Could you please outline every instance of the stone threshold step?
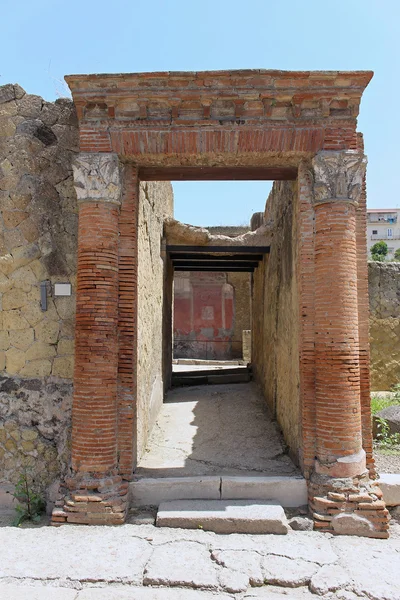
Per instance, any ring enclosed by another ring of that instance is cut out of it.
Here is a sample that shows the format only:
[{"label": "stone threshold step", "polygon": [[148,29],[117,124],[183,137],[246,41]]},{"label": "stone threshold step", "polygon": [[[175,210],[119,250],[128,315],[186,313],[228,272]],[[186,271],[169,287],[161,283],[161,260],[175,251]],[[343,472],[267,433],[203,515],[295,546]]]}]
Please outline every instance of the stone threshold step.
[{"label": "stone threshold step", "polygon": [[172,386],[175,387],[199,385],[231,384],[236,383],[247,383],[251,381],[251,375],[245,368],[244,372],[238,373],[227,374],[222,371],[212,371],[208,374],[199,374],[199,372],[184,372],[174,373],[172,377]]},{"label": "stone threshold step", "polygon": [[241,533],[258,534],[288,534],[289,526],[282,506],[275,504],[261,503],[256,500],[179,500],[161,503],[157,514],[156,525],[160,527],[166,527],[196,529],[200,529],[221,534]]},{"label": "stone threshold step", "polygon": [[129,486],[130,506],[157,506],[166,501],[190,499],[219,500],[252,500],[273,502],[288,508],[294,508],[305,505],[308,501],[306,480],[302,477],[264,476],[223,476],[197,476],[154,478],[142,476],[137,476]]}]

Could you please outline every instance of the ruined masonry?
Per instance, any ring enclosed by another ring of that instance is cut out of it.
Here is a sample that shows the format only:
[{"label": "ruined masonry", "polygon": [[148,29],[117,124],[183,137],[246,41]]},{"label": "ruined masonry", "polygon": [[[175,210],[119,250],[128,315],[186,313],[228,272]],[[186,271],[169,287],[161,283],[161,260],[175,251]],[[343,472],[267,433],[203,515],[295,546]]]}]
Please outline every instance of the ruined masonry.
[{"label": "ruined masonry", "polygon": [[[74,100],[49,104],[13,85],[0,87],[0,190],[2,206],[3,252],[0,262],[3,307],[1,403],[5,417],[0,438],[11,458],[7,458],[6,471],[15,472],[15,458],[24,447],[30,464],[58,462],[59,483],[53,483],[53,523],[116,524],[124,522],[128,506],[128,486],[149,437],[171,379],[173,249],[183,245],[214,256],[223,251],[235,262],[240,249],[263,249],[252,275],[252,364],[254,376],[282,430],[292,459],[306,478],[315,528],[333,533],[387,538],[388,516],[376,478],[373,458],[370,411],[365,167],[362,136],[356,129],[361,95],[371,79],[372,72],[295,72],[243,70],[189,73],[178,72],[110,75],[71,75],[66,78]],[[233,239],[174,222],[171,180],[178,179],[267,179],[276,181],[256,230]],[[56,296],[54,283],[72,283],[72,296]],[[48,311],[41,310],[41,284],[47,285]],[[74,364],[71,438],[69,432],[72,364]],[[27,409],[22,399],[35,396]],[[75,330],[72,325],[76,305]]]}]

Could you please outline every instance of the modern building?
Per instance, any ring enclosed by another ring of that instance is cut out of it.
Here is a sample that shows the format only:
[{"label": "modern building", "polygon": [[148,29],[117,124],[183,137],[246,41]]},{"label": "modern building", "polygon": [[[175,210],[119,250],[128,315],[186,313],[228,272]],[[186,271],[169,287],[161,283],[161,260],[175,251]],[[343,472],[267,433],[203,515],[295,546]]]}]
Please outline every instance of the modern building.
[{"label": "modern building", "polygon": [[385,241],[388,246],[388,253],[387,257],[390,259],[394,257],[395,251],[400,248],[400,227],[399,223],[400,219],[400,208],[392,208],[388,209],[367,209],[367,243],[369,256],[371,247],[378,241]]}]

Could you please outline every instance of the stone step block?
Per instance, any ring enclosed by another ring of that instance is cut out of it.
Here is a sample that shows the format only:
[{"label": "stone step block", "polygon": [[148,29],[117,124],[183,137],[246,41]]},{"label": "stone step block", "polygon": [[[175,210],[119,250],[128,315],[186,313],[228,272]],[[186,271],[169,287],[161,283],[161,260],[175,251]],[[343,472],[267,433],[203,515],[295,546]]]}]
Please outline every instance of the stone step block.
[{"label": "stone step block", "polygon": [[302,477],[294,477],[272,476],[267,477],[233,476],[222,476],[221,497],[222,500],[235,499],[249,499],[275,502],[285,507],[296,507],[307,505],[308,501],[307,488],[306,480]]},{"label": "stone step block", "polygon": [[220,499],[221,478],[218,476],[196,476],[198,477],[142,478],[138,478],[130,484],[129,501],[130,506],[158,506],[163,502],[172,500],[197,499],[203,499],[216,500]]},{"label": "stone step block", "polygon": [[222,534],[240,533],[259,534],[288,534],[289,526],[282,505],[264,503],[254,500],[180,500],[161,503],[157,514],[156,525],[160,527],[168,527],[194,529],[200,529]]},{"label": "stone step block", "polygon": [[383,498],[387,506],[400,506],[400,474],[393,474],[381,473],[378,482],[380,488],[383,494]]}]

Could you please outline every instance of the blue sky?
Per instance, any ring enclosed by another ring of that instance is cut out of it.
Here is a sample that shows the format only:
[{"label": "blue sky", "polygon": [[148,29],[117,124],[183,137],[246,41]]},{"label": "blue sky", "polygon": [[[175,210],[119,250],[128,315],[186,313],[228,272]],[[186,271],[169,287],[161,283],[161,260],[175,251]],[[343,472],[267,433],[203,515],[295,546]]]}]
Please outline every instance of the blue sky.
[{"label": "blue sky", "polygon": [[[328,69],[352,70],[359,69],[375,70],[375,76],[364,94],[358,129],[364,132],[368,164],[368,204],[371,208],[400,206],[398,187],[400,128],[399,108],[400,82],[398,74],[400,61],[399,42],[400,3],[394,0],[348,0],[344,3],[312,0],[245,0],[128,0],[98,1],[20,0],[17,2],[3,2],[1,12],[0,63],[0,84],[17,82],[29,92],[51,100],[66,92],[62,80],[65,74],[76,73],[263,68],[291,70]],[[180,182],[175,184],[175,214],[178,219],[196,224],[245,224],[253,213],[263,209],[270,184],[266,182]]]}]

